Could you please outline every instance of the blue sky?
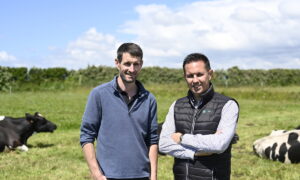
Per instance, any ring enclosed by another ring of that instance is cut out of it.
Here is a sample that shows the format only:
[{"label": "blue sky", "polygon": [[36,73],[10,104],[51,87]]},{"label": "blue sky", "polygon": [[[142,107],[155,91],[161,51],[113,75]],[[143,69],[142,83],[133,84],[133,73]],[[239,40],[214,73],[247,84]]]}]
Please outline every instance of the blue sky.
[{"label": "blue sky", "polygon": [[254,0],[207,0],[203,1],[189,0],[145,0],[141,1],[135,0],[120,1],[114,0],[28,0],[24,1],[18,0],[6,1],[2,0],[0,4],[0,66],[21,67],[65,67],[69,69],[85,68],[89,65],[104,65],[113,66],[116,49],[121,43],[130,41],[140,44],[145,53],[144,62],[145,66],[181,67],[182,59],[188,54],[194,52],[202,52],[210,58],[213,69],[225,69],[235,66],[245,69],[300,68],[300,0],[266,0],[262,1]]}]

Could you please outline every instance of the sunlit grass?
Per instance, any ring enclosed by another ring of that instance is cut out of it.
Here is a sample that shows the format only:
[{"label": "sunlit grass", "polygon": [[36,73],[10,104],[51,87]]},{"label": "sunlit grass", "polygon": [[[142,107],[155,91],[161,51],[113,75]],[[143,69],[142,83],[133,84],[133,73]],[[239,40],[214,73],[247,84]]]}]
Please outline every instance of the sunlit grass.
[{"label": "sunlit grass", "polygon": [[[5,152],[0,154],[0,179],[17,180],[34,179],[38,180],[43,179],[55,180],[59,179],[66,180],[89,179],[89,172],[83,157],[79,143],[79,128],[87,97],[91,88],[83,88],[68,91],[48,92],[35,92],[1,93],[0,98],[1,102],[0,115],[7,115],[15,117],[22,117],[26,112],[33,113],[38,111],[48,119],[54,122],[58,125],[58,129],[53,133],[42,133],[33,135],[29,140],[30,148],[28,152]],[[232,155],[232,179],[235,180],[271,180],[276,179],[295,180],[299,179],[299,174],[300,164],[283,164],[281,163],[259,158],[253,154],[252,145],[254,140],[270,133],[271,129],[292,129],[300,124],[300,95],[300,87],[279,87],[261,88],[251,87],[233,88],[215,87],[216,90],[223,93],[231,96],[237,99],[240,105],[240,116],[237,130],[241,140],[233,146]],[[153,84],[147,84],[145,85],[156,97],[158,104],[158,121],[163,122],[165,117],[172,102],[181,97],[186,95],[186,85],[182,83],[180,84],[167,84],[163,85]],[[159,180],[172,180],[172,170],[173,158],[169,156],[160,156],[158,174]]]}]

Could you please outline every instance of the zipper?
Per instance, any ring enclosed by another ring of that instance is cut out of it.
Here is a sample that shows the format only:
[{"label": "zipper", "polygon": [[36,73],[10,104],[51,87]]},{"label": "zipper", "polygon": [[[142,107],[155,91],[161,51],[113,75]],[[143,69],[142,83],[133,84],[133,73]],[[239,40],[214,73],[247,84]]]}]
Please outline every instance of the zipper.
[{"label": "zipper", "polygon": [[185,180],[189,180],[188,177],[189,172],[188,165],[190,160],[188,160],[188,162],[186,164],[186,176]]},{"label": "zipper", "polygon": [[[131,112],[134,107],[137,103],[137,102],[142,100],[143,97],[144,99],[145,94],[144,93],[142,94],[134,100],[134,101],[130,109],[129,110],[129,114]],[[125,104],[126,104],[126,103],[125,102]]]},{"label": "zipper", "polygon": [[133,103],[129,110],[129,114],[133,108],[136,104],[139,98],[136,98]]},{"label": "zipper", "polygon": [[133,108],[139,100],[143,98],[145,95],[146,94],[141,94],[140,97],[136,98],[133,103],[130,109],[128,109],[128,106],[127,104],[120,93],[118,92],[117,94],[118,96],[122,101],[127,108],[128,110],[128,113],[130,113]]},{"label": "zipper", "polygon": [[[192,123],[191,134],[193,134],[194,129],[195,125],[196,115],[198,111],[197,106],[194,111],[193,116]],[[186,180],[190,180],[188,178],[189,170],[188,166],[190,162],[190,160],[188,160],[188,162],[186,164]]]},{"label": "zipper", "polygon": [[191,130],[191,134],[193,134],[195,125],[196,117],[196,113],[197,115],[198,110],[196,107],[193,114],[192,126]]}]

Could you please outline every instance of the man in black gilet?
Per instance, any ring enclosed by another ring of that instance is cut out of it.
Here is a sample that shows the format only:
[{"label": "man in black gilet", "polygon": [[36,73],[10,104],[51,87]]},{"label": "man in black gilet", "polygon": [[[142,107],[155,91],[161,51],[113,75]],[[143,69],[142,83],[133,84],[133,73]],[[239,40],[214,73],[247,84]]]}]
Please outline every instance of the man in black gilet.
[{"label": "man in black gilet", "polygon": [[171,106],[165,120],[160,137],[159,146],[160,152],[168,154],[175,157],[173,171],[175,180],[229,180],[231,168],[231,143],[234,136],[237,124],[239,109],[237,102],[233,99],[215,92],[211,80],[213,72],[208,59],[205,55],[198,53],[194,53],[187,56],[184,60],[183,64],[184,76],[188,86],[189,90],[186,97],[181,98],[175,101]]}]

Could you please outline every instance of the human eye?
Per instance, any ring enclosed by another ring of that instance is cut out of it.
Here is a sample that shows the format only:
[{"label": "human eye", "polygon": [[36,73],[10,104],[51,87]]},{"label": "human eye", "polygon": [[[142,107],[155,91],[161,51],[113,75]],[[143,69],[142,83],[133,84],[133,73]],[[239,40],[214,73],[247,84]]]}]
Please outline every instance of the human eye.
[{"label": "human eye", "polygon": [[193,78],[193,74],[186,74],[186,78]]},{"label": "human eye", "polygon": [[125,66],[129,67],[131,64],[132,63],[126,62],[125,61],[124,66]]},{"label": "human eye", "polygon": [[203,76],[203,74],[201,73],[197,73],[196,76],[199,77]]}]

